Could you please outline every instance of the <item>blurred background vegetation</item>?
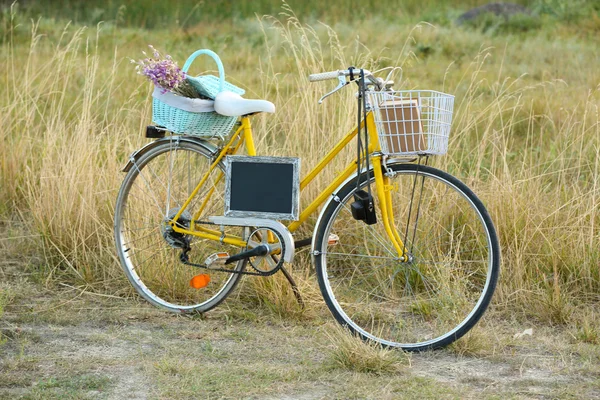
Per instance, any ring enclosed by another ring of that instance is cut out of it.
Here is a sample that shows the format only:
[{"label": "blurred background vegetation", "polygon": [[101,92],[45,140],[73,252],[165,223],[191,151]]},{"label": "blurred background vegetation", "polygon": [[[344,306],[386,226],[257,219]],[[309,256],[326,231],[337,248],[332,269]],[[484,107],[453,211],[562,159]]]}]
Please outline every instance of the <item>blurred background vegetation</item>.
[{"label": "blurred background vegetation", "polygon": [[[303,155],[303,171],[313,166],[325,150],[323,144],[342,136],[354,121],[354,97],[349,89],[317,106],[317,99],[332,87],[330,82],[308,85],[307,74],[355,66],[373,70],[392,65],[403,67],[396,88],[436,89],[457,95],[449,155],[435,159],[435,165],[460,177],[482,198],[498,228],[503,254],[502,275],[494,306],[508,317],[519,314],[553,324],[599,324],[593,309],[600,304],[600,71],[599,67],[600,2],[589,0],[547,0],[517,1],[531,12],[507,18],[487,14],[459,25],[456,20],[462,13],[486,1],[366,0],[351,3],[338,0],[242,1],[24,0],[17,3],[0,1],[0,149],[0,221],[9,238],[19,238],[6,251],[19,257],[49,285],[61,280],[77,281],[90,289],[123,296],[132,293],[115,256],[112,232],[114,202],[123,175],[118,171],[131,152],[147,142],[142,132],[150,121],[150,86],[130,65],[150,43],[182,64],[189,54],[200,48],[210,48],[222,56],[228,81],[247,89],[247,97],[267,98],[276,104],[278,113],[254,118],[260,154]],[[280,307],[294,303],[293,294],[276,296],[267,280],[256,280],[256,290],[249,295],[256,299],[281,299]],[[295,264],[295,271],[309,286],[314,284],[308,256]],[[198,60],[191,72],[215,69],[211,63]],[[324,176],[302,196],[305,202],[329,176]]]},{"label": "blurred background vegetation", "polygon": [[[102,21],[128,27],[149,29],[172,28],[176,27],[182,29],[199,24],[227,19],[232,20],[251,19],[265,15],[278,15],[285,1],[302,21],[323,20],[330,24],[342,21],[358,22],[377,16],[387,23],[415,23],[422,21],[438,24],[449,24],[463,12],[489,2],[478,0],[457,0],[453,1],[433,0],[408,0],[404,1],[386,0],[367,0],[351,3],[341,0],[318,1],[312,0],[244,0],[240,1],[230,0],[220,1],[176,0],[165,2],[159,2],[148,0],[23,0],[18,2],[18,6],[29,16],[72,21],[76,24],[94,25]],[[516,0],[511,2],[527,7],[531,12],[531,17],[547,16],[562,21],[573,22],[589,18],[600,10],[600,2],[592,0]],[[3,0],[0,3],[4,9],[9,8],[13,1]]]}]

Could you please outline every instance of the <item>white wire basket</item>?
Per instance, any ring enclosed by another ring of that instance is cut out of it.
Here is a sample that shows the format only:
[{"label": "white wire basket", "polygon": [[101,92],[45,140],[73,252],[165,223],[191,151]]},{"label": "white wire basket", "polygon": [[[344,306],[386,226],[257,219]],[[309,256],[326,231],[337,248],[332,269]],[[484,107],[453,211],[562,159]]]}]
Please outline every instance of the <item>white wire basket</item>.
[{"label": "white wire basket", "polygon": [[368,99],[373,113],[382,152],[388,155],[444,155],[447,151],[454,101],[454,96],[436,91],[422,90],[413,90],[411,91],[394,91],[368,92]]}]

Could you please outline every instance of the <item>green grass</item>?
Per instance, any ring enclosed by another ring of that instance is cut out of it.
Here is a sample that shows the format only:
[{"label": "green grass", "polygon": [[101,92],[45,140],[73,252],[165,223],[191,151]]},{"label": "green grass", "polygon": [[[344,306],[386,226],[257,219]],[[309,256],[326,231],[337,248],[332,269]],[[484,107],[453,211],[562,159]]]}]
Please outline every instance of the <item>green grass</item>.
[{"label": "green grass", "polygon": [[[282,2],[269,0],[245,1],[204,2],[196,0],[179,0],[166,3],[158,3],[148,0],[126,0],[108,1],[92,0],[83,2],[76,0],[62,0],[56,1],[40,0],[33,2],[24,2],[18,6],[34,17],[40,15],[46,18],[68,19],[78,23],[95,25],[102,20],[118,26],[139,27],[148,29],[165,28],[189,28],[199,24],[228,19],[254,19],[256,15],[275,15],[281,11]],[[443,15],[447,13],[456,13],[455,9],[466,10],[483,2],[475,0],[460,0],[451,5],[444,1],[436,0],[421,2],[413,0],[400,3],[390,0],[362,2],[349,7],[347,3],[337,0],[326,3],[314,1],[289,0],[285,2],[302,18],[323,19],[333,22],[344,21],[358,21],[366,19],[373,15],[381,15],[389,22],[398,20],[418,22],[417,17],[424,15]],[[9,5],[11,1],[5,1],[5,8]]]},{"label": "green grass", "polygon": [[[148,0],[124,0],[110,1],[90,0],[85,2],[76,0],[39,0],[34,2],[24,1],[17,4],[20,9],[35,18],[39,16],[61,20],[69,20],[79,24],[94,25],[102,21],[117,26],[151,29],[172,28],[188,29],[197,25],[228,19],[238,20],[251,19],[265,15],[275,15],[281,11],[281,2],[268,0],[244,1],[205,2],[196,0],[179,0],[166,3],[158,3]],[[375,16],[381,16],[387,23],[414,23],[424,20],[438,24],[449,24],[463,12],[488,2],[480,0],[458,0],[451,2],[436,0],[421,1],[411,0],[399,3],[391,0],[361,2],[349,7],[342,0],[334,0],[326,3],[317,1],[288,0],[286,2],[300,18],[336,23],[342,21],[363,21]],[[517,16],[514,20],[509,21],[485,17],[474,24],[487,30],[502,31],[525,31],[539,26],[538,16],[548,17],[555,21],[577,22],[600,10],[598,3],[591,0],[538,0],[532,1],[518,0],[514,2],[530,8],[532,17]],[[3,8],[8,8],[12,1],[5,0]]]},{"label": "green grass", "polygon": [[23,399],[71,399],[96,398],[98,393],[101,393],[110,387],[110,378],[105,376],[91,375],[77,375],[75,376],[56,378],[50,378],[39,382],[31,394],[24,396]]}]

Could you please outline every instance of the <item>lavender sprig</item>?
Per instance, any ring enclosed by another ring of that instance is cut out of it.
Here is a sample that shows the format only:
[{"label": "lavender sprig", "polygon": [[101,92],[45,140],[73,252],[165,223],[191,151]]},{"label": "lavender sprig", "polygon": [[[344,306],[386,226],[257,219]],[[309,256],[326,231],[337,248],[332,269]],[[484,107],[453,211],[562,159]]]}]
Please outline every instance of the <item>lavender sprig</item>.
[{"label": "lavender sprig", "polygon": [[161,88],[165,91],[170,91],[176,94],[184,97],[206,99],[207,97],[198,92],[190,83],[187,79],[186,73],[182,71],[172,59],[169,54],[162,58],[160,52],[151,45],[148,45],[152,52],[151,58],[144,52],[142,52],[147,58],[137,61],[131,60],[132,63],[137,64],[135,68],[138,74],[146,76],[149,79],[157,86]]}]

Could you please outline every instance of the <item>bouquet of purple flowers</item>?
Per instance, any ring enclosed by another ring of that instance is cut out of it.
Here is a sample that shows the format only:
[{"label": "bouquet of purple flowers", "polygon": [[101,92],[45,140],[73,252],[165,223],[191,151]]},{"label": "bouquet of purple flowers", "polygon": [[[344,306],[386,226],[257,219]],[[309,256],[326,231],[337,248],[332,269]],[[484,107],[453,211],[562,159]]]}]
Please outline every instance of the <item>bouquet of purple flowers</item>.
[{"label": "bouquet of purple flowers", "polygon": [[145,59],[137,61],[131,60],[132,63],[136,64],[136,70],[138,74],[143,75],[153,82],[155,86],[162,88],[164,93],[168,91],[183,97],[202,99],[210,99],[207,96],[199,92],[195,86],[190,83],[185,72],[181,70],[173,60],[169,54],[162,58],[160,52],[151,45],[149,45],[153,55],[149,56],[145,52],[141,52],[147,57]]}]

